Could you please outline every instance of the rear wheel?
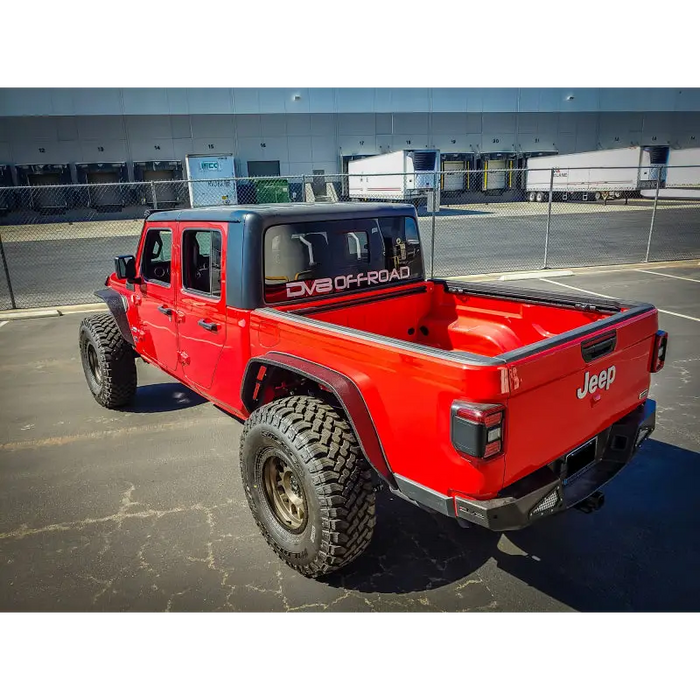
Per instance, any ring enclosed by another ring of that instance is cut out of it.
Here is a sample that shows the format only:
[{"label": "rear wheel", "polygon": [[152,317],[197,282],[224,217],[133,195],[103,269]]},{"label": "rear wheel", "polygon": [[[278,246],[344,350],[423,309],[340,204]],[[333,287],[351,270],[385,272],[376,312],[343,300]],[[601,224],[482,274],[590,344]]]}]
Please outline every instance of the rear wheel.
[{"label": "rear wheel", "polygon": [[535,202],[536,197],[536,193],[533,191],[532,191],[528,193],[527,200],[530,202]]},{"label": "rear wheel", "polygon": [[544,200],[545,195],[541,192],[538,192],[536,195],[536,200],[538,203],[542,203]]},{"label": "rear wheel", "polygon": [[137,378],[135,360],[131,346],[124,340],[112,315],[108,313],[84,318],[79,329],[79,346],[82,364],[88,386],[96,401],[101,405],[108,408],[116,408],[128,404],[134,397],[137,386]]},{"label": "rear wheel", "polygon": [[305,396],[291,396],[270,403],[253,412],[246,422],[241,440],[240,463],[243,485],[253,517],[267,542],[283,561],[307,577],[316,578],[344,567],[363,552],[371,540],[375,524],[375,497],[370,468],[363,456],[350,425],[333,407],[316,398]]}]

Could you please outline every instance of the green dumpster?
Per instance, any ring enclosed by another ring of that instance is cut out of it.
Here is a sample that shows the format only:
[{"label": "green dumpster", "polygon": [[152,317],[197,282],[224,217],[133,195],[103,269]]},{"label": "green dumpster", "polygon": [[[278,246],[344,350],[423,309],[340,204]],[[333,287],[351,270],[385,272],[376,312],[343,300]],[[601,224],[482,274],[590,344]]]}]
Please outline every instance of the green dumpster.
[{"label": "green dumpster", "polygon": [[276,179],[274,180],[264,180],[256,181],[255,185],[256,189],[256,197],[258,203],[277,203],[290,202],[289,183],[286,179]]}]

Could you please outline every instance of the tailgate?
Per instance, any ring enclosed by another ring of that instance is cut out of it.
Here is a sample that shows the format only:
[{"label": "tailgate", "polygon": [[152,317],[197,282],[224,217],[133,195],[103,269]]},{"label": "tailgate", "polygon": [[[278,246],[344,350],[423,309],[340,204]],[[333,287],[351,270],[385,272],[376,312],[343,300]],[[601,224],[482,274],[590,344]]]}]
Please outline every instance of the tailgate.
[{"label": "tailgate", "polygon": [[656,309],[651,309],[642,314],[614,323],[615,316],[610,319],[605,328],[550,347],[542,352],[508,362],[511,395],[508,402],[507,413],[504,484],[509,484],[536,469],[562,456],[591,438],[632,410],[645,399],[650,383],[650,361],[654,336],[658,327]]}]

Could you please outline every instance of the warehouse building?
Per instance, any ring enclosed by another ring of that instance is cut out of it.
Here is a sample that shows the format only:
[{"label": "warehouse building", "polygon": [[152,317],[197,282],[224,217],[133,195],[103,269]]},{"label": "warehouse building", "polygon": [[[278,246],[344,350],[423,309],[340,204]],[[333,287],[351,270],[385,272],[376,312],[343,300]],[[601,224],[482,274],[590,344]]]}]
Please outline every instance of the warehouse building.
[{"label": "warehouse building", "polygon": [[[518,186],[517,178],[508,177],[507,170],[520,168],[528,156],[633,146],[656,148],[687,148],[700,146],[700,89],[645,89],[350,89],[56,89],[0,89],[0,186],[176,180],[183,178],[184,157],[193,154],[234,154],[238,176],[328,175],[346,171],[350,159],[402,149],[427,148],[440,150],[443,192],[461,192],[484,187],[483,180],[471,181],[469,173],[480,169],[506,170],[491,183],[502,190]],[[112,203],[104,201],[97,204],[107,210]]]}]

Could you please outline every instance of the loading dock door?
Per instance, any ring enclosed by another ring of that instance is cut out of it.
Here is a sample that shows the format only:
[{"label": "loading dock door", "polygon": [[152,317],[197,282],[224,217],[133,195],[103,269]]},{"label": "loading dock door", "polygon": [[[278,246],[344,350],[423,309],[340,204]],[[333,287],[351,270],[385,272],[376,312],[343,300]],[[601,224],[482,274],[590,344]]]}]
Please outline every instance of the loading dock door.
[{"label": "loading dock door", "polygon": [[444,161],[442,165],[444,173],[442,187],[443,191],[460,191],[465,189],[465,177],[466,163],[463,161]]},{"label": "loading dock door", "polygon": [[248,173],[249,177],[280,176],[280,161],[248,161],[247,165],[248,167]]},{"label": "loading dock door", "polygon": [[40,188],[30,190],[32,203],[32,208],[40,210],[48,210],[63,209],[67,208],[67,201],[64,188],[58,187],[45,187],[50,186],[61,185],[61,177],[59,173],[31,173],[27,175],[30,186]]},{"label": "loading dock door", "polygon": [[506,189],[507,175],[506,169],[507,165],[505,160],[500,160],[490,159],[485,162],[484,182],[483,189],[488,190]]},{"label": "loading dock door", "polygon": [[114,171],[95,171],[87,173],[87,180],[88,184],[97,186],[88,188],[89,192],[91,206],[98,208],[120,208],[123,206],[122,189],[119,185],[107,184],[118,182],[118,174]]},{"label": "loading dock door", "polygon": [[[159,183],[146,188],[146,196],[149,206],[161,208],[178,204],[177,185],[174,181],[175,177],[174,170],[144,170],[143,177],[145,182]],[[155,202],[152,200],[155,192]]]}]

